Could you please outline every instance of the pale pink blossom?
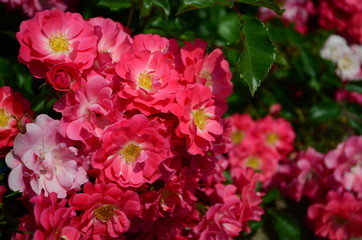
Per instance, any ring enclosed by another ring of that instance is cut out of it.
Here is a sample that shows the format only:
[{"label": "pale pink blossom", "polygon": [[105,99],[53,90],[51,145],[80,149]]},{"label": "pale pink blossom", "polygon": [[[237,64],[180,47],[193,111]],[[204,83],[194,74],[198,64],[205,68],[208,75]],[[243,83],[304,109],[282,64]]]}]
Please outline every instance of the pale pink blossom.
[{"label": "pale pink blossom", "polygon": [[84,157],[79,155],[77,149],[73,147],[74,143],[70,140],[61,136],[58,132],[59,120],[54,120],[46,115],[39,115],[35,120],[35,122],[26,124],[26,133],[17,135],[14,141],[14,149],[6,155],[6,162],[11,170],[8,180],[10,189],[21,192],[25,195],[33,196],[43,194],[47,196],[52,192],[56,192],[59,198],[65,198],[69,192],[79,190],[81,185],[89,180],[86,173],[89,163]]},{"label": "pale pink blossom", "polygon": [[347,41],[341,36],[335,34],[331,34],[328,38],[324,44],[320,52],[321,57],[325,59],[331,60],[332,62],[336,62],[341,58],[348,47]]},{"label": "pale pink blossom", "polygon": [[334,171],[333,175],[336,181],[343,185],[344,189],[349,191],[353,191],[362,196],[362,136],[351,136],[346,140],[338,145],[336,149],[332,150],[326,154],[325,161],[326,166],[330,169],[333,169]]},{"label": "pale pink blossom", "polygon": [[361,71],[362,62],[360,50],[357,45],[349,46],[344,38],[338,35],[334,35],[332,34],[326,41],[323,46],[321,50],[320,54],[322,58],[330,60],[336,64],[336,74],[343,80],[347,81],[360,80],[362,76]]},{"label": "pale pink blossom", "polygon": [[361,61],[359,55],[358,55],[350,48],[348,48],[336,62],[337,67],[336,72],[336,73],[342,80],[349,81],[361,80],[361,74],[360,76],[362,62]]}]

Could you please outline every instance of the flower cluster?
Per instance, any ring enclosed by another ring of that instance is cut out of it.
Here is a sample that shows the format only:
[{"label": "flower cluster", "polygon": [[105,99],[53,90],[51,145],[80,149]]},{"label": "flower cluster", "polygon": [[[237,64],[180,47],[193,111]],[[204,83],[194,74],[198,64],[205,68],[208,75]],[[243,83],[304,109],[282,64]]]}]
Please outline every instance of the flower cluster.
[{"label": "flower cluster", "polygon": [[[332,62],[336,65],[336,73],[342,80],[344,85],[351,81],[362,81],[362,45],[353,44],[349,46],[347,42],[342,36],[332,34],[326,41],[323,46],[320,53],[321,57]],[[358,92],[353,91],[349,91],[344,88],[336,90],[336,101],[342,101],[353,102],[362,105],[362,94]]]},{"label": "flower cluster", "polygon": [[[297,31],[304,34],[308,32],[310,28],[315,25],[315,19],[317,19],[318,25],[324,29],[335,30],[337,34],[339,34],[347,38],[349,42],[362,44],[362,38],[361,24],[362,14],[362,6],[359,0],[322,0],[318,1],[306,0],[279,0],[280,3],[285,10],[281,18],[284,22],[294,24]],[[261,19],[265,21],[278,16],[272,11],[265,8],[260,8],[259,13]]]},{"label": "flower cluster", "polygon": [[279,161],[286,157],[293,150],[295,134],[291,125],[289,122],[282,118],[274,118],[271,116],[267,116],[259,120],[255,121],[247,114],[240,114],[236,113],[226,119],[230,125],[230,130],[225,133],[230,136],[232,141],[229,153],[229,158],[232,168],[244,168],[242,169],[252,168],[256,173],[258,180],[262,182],[264,187],[268,186],[272,178],[277,172],[278,165]]},{"label": "flower cluster", "polygon": [[[12,190],[22,192],[24,201],[30,201],[29,213],[20,220],[19,230],[25,232],[14,234],[13,239],[30,239],[28,232],[34,232],[35,239],[135,239],[231,239],[243,231],[249,231],[248,220],[259,220],[263,212],[260,206],[262,194],[255,192],[257,177],[250,169],[237,168],[232,173],[232,183],[225,185],[226,180],[223,173],[229,164],[225,156],[229,139],[224,133],[227,128],[222,116],[227,109],[226,99],[232,92],[231,71],[219,48],[207,53],[207,42],[200,40],[185,42],[181,49],[176,40],[164,38],[158,35],[142,34],[131,37],[128,30],[119,23],[100,17],[84,20],[79,13],[64,12],[60,10],[47,10],[36,14],[34,18],[23,22],[16,36],[20,44],[19,60],[27,66],[35,78],[46,78],[46,82],[63,95],[53,106],[54,110],[61,114],[61,119],[55,120],[46,115],[38,115],[34,122],[26,124],[26,133],[17,135],[14,142],[14,148],[6,157],[6,163],[12,170],[9,177],[9,185]],[[282,120],[265,119],[265,123],[259,123],[263,135],[258,138],[268,139],[272,154],[287,154],[290,150],[290,142],[295,135],[282,132],[285,124]]]},{"label": "flower cluster", "polygon": [[362,45],[353,44],[349,46],[347,42],[342,36],[332,34],[326,41],[323,46],[320,53],[321,57],[328,60],[332,61],[336,66],[336,74],[344,81],[353,81],[362,80]]},{"label": "flower cluster", "polygon": [[352,237],[358,237],[362,236],[362,232],[360,227],[362,223],[362,180],[361,176],[362,164],[362,136],[352,136],[341,143],[334,149],[325,154],[320,153],[311,147],[306,150],[299,153],[295,160],[281,164],[278,173],[276,182],[286,195],[299,202],[304,197],[308,199],[311,203],[308,209],[308,219],[316,234],[334,240],[346,240]]},{"label": "flower cluster", "polygon": [[359,0],[321,0],[318,5],[319,13],[318,22],[321,27],[325,29],[332,30],[332,29],[337,31],[335,32],[347,38],[349,42],[357,43],[362,45],[362,33],[361,29],[362,13],[362,6]]},{"label": "flower cluster", "polygon": [[[281,17],[283,21],[287,24],[295,24],[295,29],[299,32],[304,34],[308,32],[308,22],[311,16],[317,13],[316,12],[315,6],[312,0],[284,0],[280,2],[282,6],[285,11]],[[263,21],[267,21],[273,18],[277,17],[276,13],[267,8],[261,7],[259,10],[259,16]]]}]

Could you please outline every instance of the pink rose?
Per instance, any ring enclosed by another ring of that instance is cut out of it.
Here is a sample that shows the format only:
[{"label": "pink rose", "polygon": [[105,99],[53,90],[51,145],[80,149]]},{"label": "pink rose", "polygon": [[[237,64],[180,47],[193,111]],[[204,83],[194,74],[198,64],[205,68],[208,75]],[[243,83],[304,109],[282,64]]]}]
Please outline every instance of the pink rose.
[{"label": "pink rose", "polygon": [[92,66],[97,54],[97,43],[98,37],[95,35],[94,28],[89,22],[85,21],[79,13],[64,12],[60,10],[47,10],[36,13],[33,19],[23,21],[20,26],[20,31],[15,35],[20,44],[19,57],[20,62],[28,66],[32,75],[37,78],[43,78],[48,70],[56,64],[63,63],[74,63],[78,65],[80,69],[88,69]]},{"label": "pink rose", "polygon": [[273,116],[277,116],[279,115],[282,108],[281,104],[277,103],[275,103],[271,105],[269,109],[269,113]]},{"label": "pink rose", "polygon": [[319,203],[314,203],[308,207],[308,219],[315,232],[315,234],[333,240],[344,240],[351,239],[352,236],[357,237],[362,236],[362,230],[361,228],[362,220],[361,216],[362,212],[362,202],[352,194],[348,192],[341,193],[330,191],[327,195],[325,202]]},{"label": "pink rose", "polygon": [[20,191],[25,195],[30,197],[44,193],[45,198],[52,192],[56,192],[59,198],[65,198],[69,192],[80,190],[80,186],[88,181],[87,172],[89,163],[85,157],[79,154],[77,149],[73,147],[74,142],[69,139],[62,137],[58,132],[59,126],[59,120],[55,120],[46,115],[42,114],[37,116],[34,122],[26,124],[26,132],[23,134],[19,134],[15,137],[13,150],[8,153],[5,159],[6,163],[11,170],[8,178],[9,188],[14,191]]},{"label": "pink rose", "polygon": [[76,64],[72,63],[59,63],[61,64],[54,65],[46,74],[46,80],[55,90],[62,91],[70,91],[68,90],[74,91],[78,90],[81,84],[81,79],[80,75],[79,68]]}]

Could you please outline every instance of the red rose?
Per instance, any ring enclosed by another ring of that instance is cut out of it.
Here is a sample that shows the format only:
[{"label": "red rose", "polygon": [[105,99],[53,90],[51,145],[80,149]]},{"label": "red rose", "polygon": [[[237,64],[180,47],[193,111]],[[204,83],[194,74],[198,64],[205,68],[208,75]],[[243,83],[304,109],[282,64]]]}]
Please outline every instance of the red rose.
[{"label": "red rose", "polygon": [[28,100],[22,97],[22,95],[18,92],[13,91],[10,87],[6,86],[0,87],[0,157],[4,157],[11,148],[13,144],[14,139],[17,134],[22,131],[26,123],[30,122],[34,114],[30,108],[30,104]]},{"label": "red rose", "polygon": [[46,74],[46,80],[55,90],[62,91],[70,91],[68,90],[74,91],[78,90],[81,84],[81,80],[79,67],[76,64],[72,63],[62,63],[60,64],[54,65]]}]

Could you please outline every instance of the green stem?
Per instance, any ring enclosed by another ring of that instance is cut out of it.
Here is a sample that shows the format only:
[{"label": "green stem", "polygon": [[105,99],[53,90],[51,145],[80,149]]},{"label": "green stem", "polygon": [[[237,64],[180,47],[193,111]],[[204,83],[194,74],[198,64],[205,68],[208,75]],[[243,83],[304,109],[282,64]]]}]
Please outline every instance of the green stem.
[{"label": "green stem", "polygon": [[127,22],[127,26],[129,29],[132,21],[133,16],[136,3],[136,0],[132,0],[132,3],[128,18]]}]

